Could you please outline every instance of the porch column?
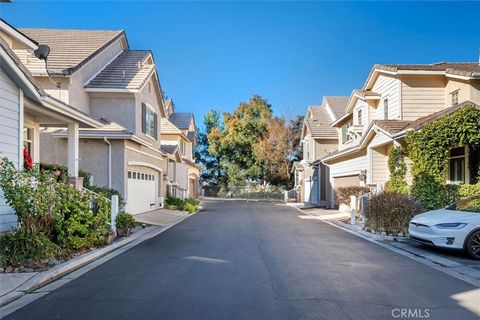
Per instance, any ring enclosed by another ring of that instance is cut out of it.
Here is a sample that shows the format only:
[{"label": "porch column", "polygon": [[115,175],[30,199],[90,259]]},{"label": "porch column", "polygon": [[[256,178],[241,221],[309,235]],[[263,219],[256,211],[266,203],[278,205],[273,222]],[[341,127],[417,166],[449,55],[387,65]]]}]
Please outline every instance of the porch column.
[{"label": "porch column", "polygon": [[79,127],[78,123],[69,123],[68,126],[68,175],[74,177],[78,177],[79,165],[78,166],[79,156]]},{"label": "porch column", "polygon": [[35,123],[35,124],[32,131],[33,131],[32,143],[33,147],[33,162],[35,163],[39,163],[40,161],[40,127],[39,123]]}]

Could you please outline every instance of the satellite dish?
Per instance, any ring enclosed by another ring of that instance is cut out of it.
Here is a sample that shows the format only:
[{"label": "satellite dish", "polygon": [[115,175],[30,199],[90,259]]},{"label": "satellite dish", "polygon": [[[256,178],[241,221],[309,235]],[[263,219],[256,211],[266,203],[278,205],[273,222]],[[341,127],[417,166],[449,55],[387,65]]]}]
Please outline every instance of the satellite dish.
[{"label": "satellite dish", "polygon": [[46,61],[50,52],[50,50],[49,46],[41,44],[38,47],[34,52],[34,54],[38,59]]}]

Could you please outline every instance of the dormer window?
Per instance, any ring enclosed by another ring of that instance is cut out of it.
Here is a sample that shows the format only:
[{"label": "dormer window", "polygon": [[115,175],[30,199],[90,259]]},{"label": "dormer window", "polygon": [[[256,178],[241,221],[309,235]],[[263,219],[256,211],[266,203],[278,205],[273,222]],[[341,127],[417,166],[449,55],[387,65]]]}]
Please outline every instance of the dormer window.
[{"label": "dormer window", "polygon": [[357,124],[360,125],[362,124],[362,109],[359,109],[357,112]]},{"label": "dormer window", "polygon": [[458,90],[451,92],[451,106],[456,106],[458,105],[458,101],[459,97],[458,98],[459,92],[459,90]]}]

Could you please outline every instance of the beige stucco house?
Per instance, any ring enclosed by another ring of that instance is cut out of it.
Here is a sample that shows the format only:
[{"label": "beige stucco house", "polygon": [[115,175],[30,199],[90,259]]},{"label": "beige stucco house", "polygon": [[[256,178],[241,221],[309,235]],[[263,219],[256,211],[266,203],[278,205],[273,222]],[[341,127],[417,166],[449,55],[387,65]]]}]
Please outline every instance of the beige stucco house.
[{"label": "beige stucco house", "polygon": [[[387,165],[388,152],[393,145],[406,146],[405,135],[409,130],[419,130],[426,124],[450,113],[462,106],[462,101],[469,101],[480,105],[480,63],[437,63],[422,65],[374,65],[362,89],[353,91],[348,101],[345,113],[330,125],[337,130],[339,139],[338,150],[322,158],[322,162],[330,168],[330,183],[335,187],[356,185],[383,186],[390,176]],[[450,161],[450,166],[459,166],[457,170],[448,170],[447,181],[468,183],[468,148],[462,148]],[[408,169],[407,182],[411,182],[412,178]]]},{"label": "beige stucco house", "polygon": [[[13,162],[18,169],[23,168],[25,151],[31,156],[34,163],[39,162],[42,148],[40,141],[40,128],[46,128],[52,126],[62,126],[67,127],[66,147],[64,152],[65,162],[68,166],[69,174],[73,177],[78,176],[78,160],[79,156],[78,143],[78,136],[79,128],[93,128],[103,125],[69,104],[52,96],[41,84],[24,64],[18,53],[25,52],[33,53],[38,47],[39,43],[30,38],[7,23],[0,19],[0,154],[0,159],[5,157]],[[0,231],[6,231],[16,224],[17,218],[15,213],[6,203],[1,190],[0,191]],[[39,67],[45,62],[38,60]]]},{"label": "beige stucco house", "polygon": [[329,175],[329,168],[319,160],[325,156],[338,148],[338,134],[336,129],[331,127],[330,124],[338,119],[344,112],[349,97],[337,96],[325,96],[320,106],[309,106],[304,121],[301,136],[301,141],[303,149],[303,160],[295,163],[293,167],[295,179],[295,188],[297,192],[298,200],[312,205],[328,207],[332,205],[330,202],[332,191]]},{"label": "beige stucco house", "polygon": [[174,113],[173,106],[170,102],[167,106],[168,119],[162,117],[161,136],[162,148],[170,153],[177,153],[181,161],[172,161],[172,165],[175,165],[175,171],[176,175],[170,183],[169,194],[185,197],[197,198],[199,193],[199,181],[200,167],[194,162],[195,158],[195,146],[197,142],[197,135],[193,113]]},{"label": "beige stucco house", "polygon": [[[28,48],[18,48],[14,50],[45,91],[60,101],[74,105],[80,112],[98,121],[99,127],[78,130],[79,144],[78,164],[80,169],[90,173],[92,177],[91,184],[113,188],[121,192],[126,202],[126,210],[134,214],[161,207],[167,190],[170,154],[161,149],[161,119],[167,117],[162,93],[153,55],[149,50],[130,50],[125,33],[121,31],[32,29],[19,29],[28,37],[49,46],[51,50],[47,65],[48,72]],[[68,160],[66,156],[68,132],[62,125],[56,128],[50,127],[41,129],[40,137],[43,147],[40,151],[38,160],[42,162],[66,164]]]}]

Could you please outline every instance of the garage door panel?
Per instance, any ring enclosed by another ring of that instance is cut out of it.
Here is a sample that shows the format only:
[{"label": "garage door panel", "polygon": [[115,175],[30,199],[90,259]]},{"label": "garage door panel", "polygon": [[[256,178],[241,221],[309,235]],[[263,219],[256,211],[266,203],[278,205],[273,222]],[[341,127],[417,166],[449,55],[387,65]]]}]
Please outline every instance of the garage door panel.
[{"label": "garage door panel", "polygon": [[128,170],[127,203],[126,207],[127,211],[133,214],[150,210],[156,208],[157,196],[157,191],[158,175],[153,173],[136,170]]},{"label": "garage door panel", "polygon": [[352,176],[334,177],[334,186],[335,188],[342,187],[356,186],[360,186],[360,182],[359,175],[350,175]]}]

